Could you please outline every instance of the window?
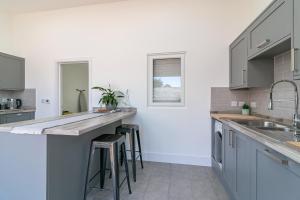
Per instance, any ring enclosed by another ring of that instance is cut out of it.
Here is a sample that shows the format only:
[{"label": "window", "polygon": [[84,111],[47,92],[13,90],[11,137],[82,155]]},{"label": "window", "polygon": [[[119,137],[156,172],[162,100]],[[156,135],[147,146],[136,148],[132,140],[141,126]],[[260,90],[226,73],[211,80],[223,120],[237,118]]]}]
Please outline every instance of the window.
[{"label": "window", "polygon": [[148,106],[184,106],[184,63],[185,53],[168,53],[164,54],[154,54],[148,55]]}]

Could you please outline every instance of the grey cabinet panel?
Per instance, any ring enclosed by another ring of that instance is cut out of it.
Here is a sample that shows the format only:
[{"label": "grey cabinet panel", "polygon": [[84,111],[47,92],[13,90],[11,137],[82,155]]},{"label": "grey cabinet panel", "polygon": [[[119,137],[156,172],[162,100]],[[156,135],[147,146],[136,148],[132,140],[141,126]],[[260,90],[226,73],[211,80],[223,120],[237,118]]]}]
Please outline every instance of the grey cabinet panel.
[{"label": "grey cabinet panel", "polygon": [[223,161],[224,159],[224,165],[223,172],[224,178],[233,195],[236,199],[243,200],[250,200],[250,191],[249,189],[251,185],[250,178],[251,175],[250,170],[249,149],[250,147],[249,138],[240,133],[225,126],[224,131],[224,155]]},{"label": "grey cabinet panel", "polygon": [[[281,200],[285,199],[292,200],[300,200],[300,192],[299,188],[300,182],[300,178],[299,174],[294,173],[291,167],[295,167],[297,165],[296,168],[300,169],[300,165],[296,164],[285,157],[259,144],[258,143],[256,150],[256,161],[255,159],[256,167],[255,171],[256,183],[256,196],[255,200]],[[289,166],[289,164],[285,164],[285,161],[288,161],[293,166]]]},{"label": "grey cabinet panel", "polygon": [[6,54],[2,53],[0,53],[0,89],[3,90],[23,90],[25,87],[25,59]]},{"label": "grey cabinet panel", "polygon": [[31,120],[35,118],[35,113],[33,112],[30,112],[26,113],[18,113],[8,114],[4,114],[0,115],[0,121],[2,124],[7,123],[12,123],[22,121]]},{"label": "grey cabinet panel", "polygon": [[246,38],[247,33],[244,33],[236,40],[230,45],[230,89],[237,89],[257,87],[270,87],[274,80],[274,63],[273,58],[269,59],[270,58],[262,58],[248,61],[247,50],[247,36]]},{"label": "grey cabinet panel", "polygon": [[295,162],[275,151],[239,132],[226,125],[223,125],[223,136],[224,140],[223,147],[223,179],[227,187],[226,187],[232,195],[232,199],[243,200],[281,200],[285,199],[290,200],[300,200],[300,190],[298,189],[300,184],[300,164]]},{"label": "grey cabinet panel", "polygon": [[293,4],[292,0],[278,0],[273,2],[269,8],[250,26],[249,31],[249,42],[248,49],[249,57],[253,56],[258,53],[262,51],[266,50],[273,45],[291,37],[293,26],[293,11],[292,13]]},{"label": "grey cabinet panel", "polygon": [[237,199],[242,200],[250,200],[250,189],[249,189],[251,185],[250,178],[251,174],[250,173],[250,162],[249,155],[250,141],[247,137],[242,134],[236,132],[235,136],[236,152],[236,195]]},{"label": "grey cabinet panel", "polygon": [[245,35],[243,35],[235,41],[230,47],[230,86],[231,88],[240,87],[244,86],[247,82],[247,40]]},{"label": "grey cabinet panel", "polygon": [[224,155],[223,161],[224,159],[223,168],[223,172],[224,178],[226,181],[230,190],[234,193],[235,191],[235,184],[236,184],[235,180],[236,170],[236,160],[234,144],[234,134],[233,130],[226,126],[225,126],[223,131],[224,131],[223,135],[224,141],[224,152],[223,157]]},{"label": "grey cabinet panel", "polygon": [[295,0],[294,3],[294,38],[293,47],[295,51],[291,53],[294,53],[294,59],[292,55],[292,57],[294,64],[294,79],[299,80],[300,78],[300,2],[299,0]]}]

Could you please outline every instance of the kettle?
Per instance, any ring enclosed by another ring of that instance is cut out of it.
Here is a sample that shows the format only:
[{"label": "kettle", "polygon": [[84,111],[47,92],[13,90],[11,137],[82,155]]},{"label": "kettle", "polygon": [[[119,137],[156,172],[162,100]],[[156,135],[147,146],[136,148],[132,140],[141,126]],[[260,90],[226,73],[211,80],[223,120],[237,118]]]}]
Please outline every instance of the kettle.
[{"label": "kettle", "polygon": [[14,109],[20,109],[22,106],[22,100],[20,99],[8,99],[8,103],[7,104],[9,109],[13,110]]}]

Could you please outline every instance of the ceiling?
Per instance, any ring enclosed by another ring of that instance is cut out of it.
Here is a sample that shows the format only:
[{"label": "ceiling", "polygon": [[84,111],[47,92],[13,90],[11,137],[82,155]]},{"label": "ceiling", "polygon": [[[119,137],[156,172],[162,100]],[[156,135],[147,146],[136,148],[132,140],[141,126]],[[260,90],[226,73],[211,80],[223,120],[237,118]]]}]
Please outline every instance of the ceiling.
[{"label": "ceiling", "polygon": [[74,7],[87,5],[103,3],[107,3],[119,1],[125,1],[123,0],[0,0],[0,11],[8,12],[13,13],[18,13],[31,12],[49,10],[60,9]]}]

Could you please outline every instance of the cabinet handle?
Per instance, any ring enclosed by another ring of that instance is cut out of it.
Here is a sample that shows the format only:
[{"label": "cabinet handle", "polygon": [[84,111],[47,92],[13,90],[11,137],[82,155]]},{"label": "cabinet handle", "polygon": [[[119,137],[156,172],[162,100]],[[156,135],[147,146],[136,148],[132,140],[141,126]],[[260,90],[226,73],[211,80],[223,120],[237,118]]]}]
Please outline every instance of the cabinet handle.
[{"label": "cabinet handle", "polygon": [[292,48],[291,51],[291,70],[293,73],[296,69],[295,68],[295,54],[298,49],[294,48]]},{"label": "cabinet handle", "polygon": [[282,165],[287,166],[288,166],[288,160],[283,160],[270,153],[271,152],[267,149],[265,149],[264,152],[265,155],[274,161]]},{"label": "cabinet handle", "polygon": [[246,69],[243,69],[242,72],[242,82],[244,86],[245,83],[245,75]]},{"label": "cabinet handle", "polygon": [[15,115],[19,116],[23,116],[22,115],[21,113],[19,113]]},{"label": "cabinet handle", "polygon": [[229,147],[230,145],[233,149],[234,146],[233,145],[233,132],[231,129],[229,132]]},{"label": "cabinet handle", "polygon": [[232,132],[233,131],[229,130],[229,141],[228,142],[230,147],[232,145],[231,141],[232,142],[231,140],[231,136]]},{"label": "cabinet handle", "polygon": [[269,39],[267,39],[265,40],[259,44],[258,43],[257,48],[259,48],[259,49],[264,47],[270,43],[272,41]]}]

